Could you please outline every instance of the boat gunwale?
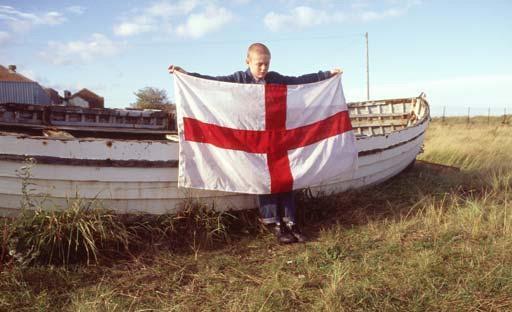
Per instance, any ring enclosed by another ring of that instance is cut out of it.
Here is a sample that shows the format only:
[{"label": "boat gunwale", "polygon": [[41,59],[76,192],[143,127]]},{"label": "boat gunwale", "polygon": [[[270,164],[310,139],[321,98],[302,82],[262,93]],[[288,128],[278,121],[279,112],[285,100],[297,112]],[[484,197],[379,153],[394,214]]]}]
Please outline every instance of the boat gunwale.
[{"label": "boat gunwale", "polygon": [[[50,156],[32,155],[33,156],[12,154],[0,154],[0,160],[5,161],[23,162],[28,158],[33,158],[37,163],[41,164],[78,166],[93,167],[130,167],[153,168],[178,168],[179,164],[178,160],[161,161],[141,160],[134,160],[136,159],[126,160],[98,159],[88,159],[66,158]],[[408,139],[386,147],[360,151],[358,152],[358,156],[361,157],[375,154],[401,146],[415,140],[425,134],[425,130]],[[369,136],[364,138],[364,139],[377,137],[375,136]]]},{"label": "boat gunwale", "polygon": [[[419,95],[421,96],[396,99],[376,100],[348,103],[349,110],[353,107],[362,107],[372,105],[384,105],[387,103],[374,103],[377,102],[385,102],[389,101],[404,102],[415,100],[420,100],[424,102],[426,110],[422,115],[420,119],[413,124],[400,129],[394,130],[388,133],[367,135],[356,135],[356,140],[360,140],[382,136],[388,136],[392,134],[399,133],[402,131],[420,126],[429,118],[430,110],[428,102],[423,95]],[[70,138],[64,137],[49,137],[41,135],[33,135],[17,132],[1,131],[0,129],[0,136],[6,136],[4,135],[15,136],[21,138],[25,138],[41,140],[47,140],[70,141],[78,140],[80,142],[105,141],[124,141],[152,142],[168,144],[171,143],[178,143],[167,139],[133,139],[111,138],[79,137],[74,137]],[[147,134],[171,134],[176,135],[177,131],[153,131],[149,130]],[[47,126],[24,124],[26,125],[21,124],[22,127],[38,129],[52,128]],[[92,132],[101,132],[101,128],[92,130]],[[142,129],[132,128],[133,132],[137,132]],[[65,127],[56,127],[54,128],[65,130]],[[365,105],[353,106],[354,104],[358,104],[362,103]],[[5,122],[0,122],[0,125],[5,125]],[[365,117],[359,116],[357,118],[363,118]]]}]

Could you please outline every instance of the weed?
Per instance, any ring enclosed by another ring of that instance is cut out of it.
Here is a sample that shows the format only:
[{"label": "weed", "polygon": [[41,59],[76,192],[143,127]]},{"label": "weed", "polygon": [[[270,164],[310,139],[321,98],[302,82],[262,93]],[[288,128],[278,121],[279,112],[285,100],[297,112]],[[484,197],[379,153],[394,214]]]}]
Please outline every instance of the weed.
[{"label": "weed", "polygon": [[33,167],[35,166],[36,162],[34,158],[28,158],[24,161],[24,165],[17,170],[16,175],[21,178],[21,192],[22,194],[20,206],[22,210],[32,209],[37,206],[34,202],[34,196],[33,191],[35,190],[31,187],[36,184],[31,182],[32,172]]}]

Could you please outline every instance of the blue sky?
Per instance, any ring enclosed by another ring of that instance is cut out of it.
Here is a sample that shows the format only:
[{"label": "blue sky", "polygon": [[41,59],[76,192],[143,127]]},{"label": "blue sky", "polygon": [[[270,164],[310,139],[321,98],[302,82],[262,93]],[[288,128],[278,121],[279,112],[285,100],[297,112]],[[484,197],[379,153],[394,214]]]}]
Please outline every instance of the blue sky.
[{"label": "blue sky", "polygon": [[512,98],[509,93],[512,88],[512,1],[504,1],[350,0],[302,0],[244,0],[68,1],[0,1],[0,65],[16,64],[19,71],[45,86],[74,91],[86,87],[105,97],[106,107],[126,107],[135,100],[134,91],[147,86],[165,89],[170,99],[174,99],[172,78],[167,72],[168,64],[177,64],[190,71],[214,75],[228,74],[245,68],[245,50],[250,43],[259,41],[268,45],[272,52],[271,69],[291,76],[339,67],[344,69],[343,82],[348,102],[362,100],[366,97],[364,33],[369,32],[370,52],[370,91],[372,99],[416,96],[424,90],[431,104],[433,115],[441,115],[445,105],[448,115],[464,115],[471,106],[471,114],[486,114],[489,107],[494,115],[512,112]]}]

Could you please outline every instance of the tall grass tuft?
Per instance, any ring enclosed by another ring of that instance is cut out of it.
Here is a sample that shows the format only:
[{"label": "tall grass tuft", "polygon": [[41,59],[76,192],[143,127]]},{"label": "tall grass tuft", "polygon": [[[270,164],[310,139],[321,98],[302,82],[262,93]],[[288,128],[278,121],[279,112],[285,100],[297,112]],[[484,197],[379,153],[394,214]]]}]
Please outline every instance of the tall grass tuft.
[{"label": "tall grass tuft", "polygon": [[[129,258],[135,254],[156,249],[176,250],[190,247],[196,254],[200,250],[208,249],[231,242],[236,233],[240,233],[240,218],[248,220],[247,211],[234,214],[226,212],[217,212],[211,207],[191,201],[186,203],[184,209],[176,214],[154,215],[140,214],[120,215],[103,208],[98,200],[89,201],[78,196],[68,200],[67,207],[50,210],[38,208],[34,210],[25,210],[17,217],[4,220],[2,259],[1,263],[7,262],[8,255],[20,265],[43,264],[65,265],[77,263],[98,263],[99,259],[110,259]],[[254,225],[248,229],[241,230],[244,234],[258,226]]]},{"label": "tall grass tuft", "polygon": [[235,219],[234,215],[227,212],[217,212],[214,208],[199,202],[193,199],[186,199],[182,210],[172,217],[174,228],[168,233],[170,241],[175,245],[179,245],[181,241],[185,243],[196,252],[200,249],[205,248],[210,248],[219,243],[229,243],[231,239],[228,233],[228,224],[232,224]]},{"label": "tall grass tuft", "polygon": [[54,205],[51,209],[42,209],[48,203],[45,194],[34,194],[32,186],[36,185],[31,181],[32,169],[36,164],[33,158],[28,158],[17,173],[21,180],[22,193],[21,204],[21,212],[17,217],[4,219],[4,225],[2,251],[2,263],[8,259],[5,255],[7,250],[10,257],[21,265],[38,264],[61,264],[66,265],[78,262],[84,262],[89,263],[98,261],[99,250],[127,250],[131,234],[112,212],[101,207],[101,202],[97,200],[87,200],[80,197],[78,192],[74,198],[68,198],[65,208]]},{"label": "tall grass tuft", "polygon": [[26,210],[13,220],[9,244],[9,253],[17,262],[23,265],[34,264],[60,264],[67,265],[72,263],[83,262],[88,264],[98,261],[99,250],[120,251],[126,250],[129,246],[130,234],[125,227],[112,212],[102,208],[98,201],[90,201],[77,197],[69,200],[65,210],[49,210],[37,209],[33,211]]},{"label": "tall grass tuft", "polygon": [[[37,208],[33,210],[24,210],[17,218],[5,219],[3,241],[7,252],[19,265],[42,264],[55,264],[66,265],[76,263],[98,263],[99,259],[128,258],[134,255],[154,248],[174,250],[185,248],[190,248],[196,253],[203,249],[209,249],[221,244],[230,243],[240,228],[239,218],[247,219],[247,212],[234,214],[215,211],[212,207],[190,200],[185,202],[184,209],[176,214],[154,215],[140,214],[120,215],[103,208],[99,200],[87,200],[78,196],[68,200],[66,207],[52,210]],[[5,255],[2,262],[7,261]]]},{"label": "tall grass tuft", "polygon": [[[15,261],[20,265],[43,264],[54,264],[67,265],[75,263],[98,263],[99,258],[123,258],[130,257],[135,253],[154,248],[168,248],[173,249],[185,247],[193,249],[196,254],[201,249],[208,249],[218,244],[231,242],[229,231],[237,228],[238,218],[228,212],[217,212],[214,208],[191,199],[185,200],[182,210],[176,214],[156,215],[139,214],[121,215],[102,207],[101,201],[96,199],[92,200],[81,198],[78,193],[74,198],[69,199],[64,207],[49,205],[44,194],[33,194],[31,171],[36,162],[29,158],[17,172],[22,181],[21,213],[16,218],[4,218],[1,240],[0,264]],[[239,213],[238,217],[244,217],[247,213]]]}]

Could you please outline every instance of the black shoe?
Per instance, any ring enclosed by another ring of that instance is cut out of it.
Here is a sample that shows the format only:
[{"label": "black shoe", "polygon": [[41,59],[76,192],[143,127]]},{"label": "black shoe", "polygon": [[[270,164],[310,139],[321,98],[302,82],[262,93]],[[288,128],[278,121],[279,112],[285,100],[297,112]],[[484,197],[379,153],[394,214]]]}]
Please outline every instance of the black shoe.
[{"label": "black shoe", "polygon": [[302,233],[299,227],[295,224],[290,224],[292,225],[287,225],[288,228],[290,233],[295,237],[296,241],[301,243],[306,241],[307,239],[307,237],[303,234]]},{"label": "black shoe", "polygon": [[273,229],[273,232],[277,239],[279,243],[284,244],[288,244],[297,242],[297,240],[294,235],[292,235],[286,226],[282,224],[276,224]]}]

